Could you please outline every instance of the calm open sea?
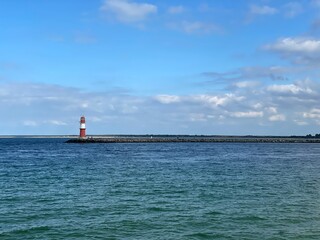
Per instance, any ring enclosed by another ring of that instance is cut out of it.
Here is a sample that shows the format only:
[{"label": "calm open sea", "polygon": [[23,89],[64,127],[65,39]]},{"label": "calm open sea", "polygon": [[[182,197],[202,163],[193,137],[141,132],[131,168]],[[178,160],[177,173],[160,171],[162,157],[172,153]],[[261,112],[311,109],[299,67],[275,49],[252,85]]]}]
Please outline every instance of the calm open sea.
[{"label": "calm open sea", "polygon": [[320,239],[320,144],[225,143],[191,143],[99,144],[65,144],[63,139],[0,139],[0,239]]}]

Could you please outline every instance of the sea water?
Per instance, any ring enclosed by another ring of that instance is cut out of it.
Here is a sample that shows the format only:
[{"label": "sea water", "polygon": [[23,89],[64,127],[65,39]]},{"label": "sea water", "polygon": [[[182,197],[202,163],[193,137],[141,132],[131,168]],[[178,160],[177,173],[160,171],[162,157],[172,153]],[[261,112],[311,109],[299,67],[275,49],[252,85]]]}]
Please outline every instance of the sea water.
[{"label": "sea water", "polygon": [[0,239],[320,239],[320,144],[224,143],[181,143],[77,144],[66,144],[64,139],[0,139]]}]

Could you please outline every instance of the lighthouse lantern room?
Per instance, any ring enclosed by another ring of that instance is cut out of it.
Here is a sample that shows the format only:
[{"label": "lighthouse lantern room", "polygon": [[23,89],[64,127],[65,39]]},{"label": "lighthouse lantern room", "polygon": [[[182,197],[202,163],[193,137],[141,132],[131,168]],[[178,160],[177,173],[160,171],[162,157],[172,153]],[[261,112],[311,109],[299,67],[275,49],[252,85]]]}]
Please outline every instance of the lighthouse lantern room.
[{"label": "lighthouse lantern room", "polygon": [[86,131],[85,122],[85,118],[83,115],[80,119],[80,136],[78,136],[82,139],[86,138]]}]

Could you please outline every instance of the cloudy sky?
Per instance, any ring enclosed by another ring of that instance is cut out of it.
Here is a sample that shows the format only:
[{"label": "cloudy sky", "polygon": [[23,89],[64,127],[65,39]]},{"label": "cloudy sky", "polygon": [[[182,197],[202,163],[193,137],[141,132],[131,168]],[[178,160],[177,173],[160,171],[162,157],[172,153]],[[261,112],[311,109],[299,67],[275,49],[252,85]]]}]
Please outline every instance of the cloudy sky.
[{"label": "cloudy sky", "polygon": [[169,0],[79,0],[75,1],[53,0],[8,0],[0,2],[0,100],[1,122],[0,135],[13,134],[78,134],[80,116],[84,114],[87,119],[87,133],[92,134],[215,134],[238,135],[246,134],[267,135],[302,135],[320,133],[320,0],[283,1],[273,0]]}]

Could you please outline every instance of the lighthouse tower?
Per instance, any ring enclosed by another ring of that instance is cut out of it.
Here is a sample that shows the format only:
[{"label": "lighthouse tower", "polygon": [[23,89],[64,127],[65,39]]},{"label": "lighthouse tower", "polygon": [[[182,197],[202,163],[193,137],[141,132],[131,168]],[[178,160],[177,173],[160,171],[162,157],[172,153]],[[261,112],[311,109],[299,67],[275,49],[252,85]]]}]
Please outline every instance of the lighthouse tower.
[{"label": "lighthouse tower", "polygon": [[79,137],[82,139],[86,138],[86,131],[85,122],[85,118],[83,115],[80,119],[80,133]]}]

